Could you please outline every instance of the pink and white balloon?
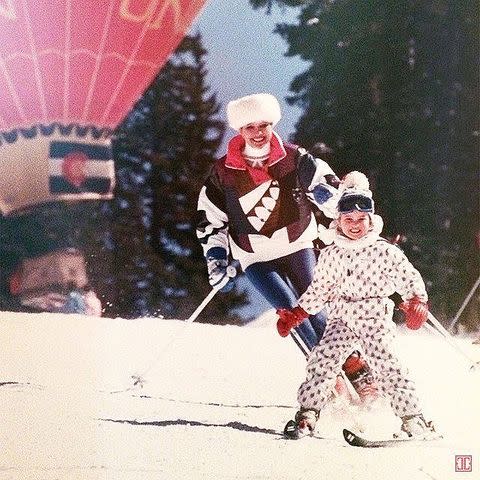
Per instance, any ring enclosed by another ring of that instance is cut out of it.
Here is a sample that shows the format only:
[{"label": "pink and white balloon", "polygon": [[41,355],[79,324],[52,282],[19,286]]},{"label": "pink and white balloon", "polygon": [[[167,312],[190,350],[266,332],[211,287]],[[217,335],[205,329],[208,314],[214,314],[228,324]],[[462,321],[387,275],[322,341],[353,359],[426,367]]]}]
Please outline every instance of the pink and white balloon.
[{"label": "pink and white balloon", "polygon": [[111,198],[114,184],[114,168],[110,142],[112,132],[146,88],[181,40],[207,0],[42,0],[2,0],[0,6],[0,208],[3,214],[18,212],[35,204],[56,200],[75,200]]}]

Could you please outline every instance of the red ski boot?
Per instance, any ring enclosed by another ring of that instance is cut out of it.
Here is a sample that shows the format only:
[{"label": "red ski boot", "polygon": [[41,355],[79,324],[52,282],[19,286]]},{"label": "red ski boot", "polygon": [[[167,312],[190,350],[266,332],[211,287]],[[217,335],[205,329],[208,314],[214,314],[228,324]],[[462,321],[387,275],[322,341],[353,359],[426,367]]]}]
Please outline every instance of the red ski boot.
[{"label": "red ski boot", "polygon": [[342,368],[346,376],[354,388],[359,397],[361,403],[368,405],[378,398],[378,391],[370,368],[365,360],[360,356],[360,352],[355,351],[346,360]]}]

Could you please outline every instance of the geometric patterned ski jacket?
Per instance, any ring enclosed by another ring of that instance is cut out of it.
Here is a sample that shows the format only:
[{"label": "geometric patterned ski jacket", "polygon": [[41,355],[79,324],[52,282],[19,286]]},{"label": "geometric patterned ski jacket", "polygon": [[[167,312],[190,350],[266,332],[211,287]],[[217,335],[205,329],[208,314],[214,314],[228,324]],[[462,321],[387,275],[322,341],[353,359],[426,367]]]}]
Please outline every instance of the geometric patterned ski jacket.
[{"label": "geometric patterned ski jacket", "polygon": [[[240,262],[243,269],[255,262],[272,260],[307,247],[312,247],[312,242],[317,236],[317,226],[312,209],[312,202],[332,219],[338,191],[328,183],[337,178],[326,162],[314,157],[296,145],[284,143],[275,132],[272,137],[270,157],[264,178],[260,182],[252,176],[241,155],[245,140],[239,135],[233,138],[229,143],[227,154],[216,161],[199,194],[197,217],[197,235],[205,253],[212,247],[222,247]],[[320,185],[330,190],[332,196],[325,202],[320,204],[315,201],[313,191]]]}]

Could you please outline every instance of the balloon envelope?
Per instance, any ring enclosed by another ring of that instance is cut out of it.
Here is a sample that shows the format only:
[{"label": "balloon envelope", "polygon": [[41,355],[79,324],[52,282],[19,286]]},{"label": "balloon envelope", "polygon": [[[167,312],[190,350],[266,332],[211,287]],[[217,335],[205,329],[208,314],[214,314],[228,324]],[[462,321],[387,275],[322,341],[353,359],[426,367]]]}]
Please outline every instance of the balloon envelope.
[{"label": "balloon envelope", "polygon": [[18,2],[8,0],[0,3],[0,207],[4,215],[44,201],[111,197],[114,181],[114,171],[110,143],[111,133],[145,89],[183,37],[206,0],[48,0],[25,0]]}]

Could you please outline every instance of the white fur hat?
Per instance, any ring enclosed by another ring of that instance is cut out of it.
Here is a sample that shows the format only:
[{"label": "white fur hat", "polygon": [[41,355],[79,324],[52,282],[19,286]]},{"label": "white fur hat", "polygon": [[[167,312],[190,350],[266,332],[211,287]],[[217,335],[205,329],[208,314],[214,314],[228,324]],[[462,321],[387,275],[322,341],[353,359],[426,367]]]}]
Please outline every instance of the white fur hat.
[{"label": "white fur hat", "polygon": [[277,100],[273,95],[266,93],[261,93],[242,97],[228,103],[227,108],[227,115],[229,124],[233,129],[238,130],[242,127],[254,122],[268,122],[275,126],[281,118],[281,111],[280,106]]}]

